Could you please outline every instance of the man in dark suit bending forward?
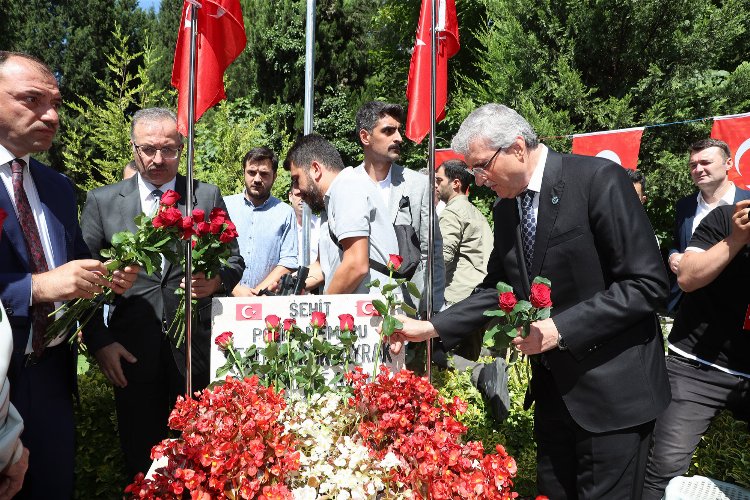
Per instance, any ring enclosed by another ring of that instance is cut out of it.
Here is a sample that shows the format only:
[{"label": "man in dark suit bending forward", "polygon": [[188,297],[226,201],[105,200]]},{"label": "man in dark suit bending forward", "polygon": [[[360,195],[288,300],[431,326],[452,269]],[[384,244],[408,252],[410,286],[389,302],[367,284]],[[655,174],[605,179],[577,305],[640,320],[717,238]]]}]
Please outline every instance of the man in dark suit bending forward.
[{"label": "man in dark suit bending forward", "polygon": [[425,322],[402,318],[405,327],[395,335],[393,349],[398,350],[402,340],[417,341],[439,336],[448,349],[456,348],[487,321],[482,311],[497,308],[498,295],[495,286],[500,280],[511,285],[519,299],[529,297],[531,279],[542,275],[552,281],[552,317],[532,324],[529,336],[512,341],[522,354],[529,355],[532,368],[530,395],[536,402],[537,481],[539,492],[554,499],[640,498],[650,434],[656,417],[670,401],[662,338],[654,310],[662,304],[668,292],[667,276],[652,232],[642,230],[650,224],[623,168],[601,158],[559,154],[540,144],[530,124],[513,110],[498,104],[486,104],[468,115],[451,143],[454,150],[464,154],[478,184],[486,184],[500,196],[494,208],[494,245],[488,266],[488,274],[478,292]]}]

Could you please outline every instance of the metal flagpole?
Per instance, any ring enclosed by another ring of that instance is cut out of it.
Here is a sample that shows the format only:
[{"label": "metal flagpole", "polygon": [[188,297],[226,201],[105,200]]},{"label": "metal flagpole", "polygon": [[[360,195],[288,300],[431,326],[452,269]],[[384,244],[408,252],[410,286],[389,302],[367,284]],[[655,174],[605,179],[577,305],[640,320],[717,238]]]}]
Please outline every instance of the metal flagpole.
[{"label": "metal flagpole", "polygon": [[[431,75],[430,108],[430,130],[428,148],[428,192],[434,193],[435,178],[435,163],[436,105],[436,78],[437,46],[438,38],[436,32],[436,25],[438,0],[431,0]],[[426,319],[431,320],[433,308],[434,260],[434,232],[435,214],[434,195],[433,194],[429,204],[428,219],[428,236],[427,271],[426,301]],[[431,379],[432,349],[432,340],[427,342],[426,357],[426,373],[429,381]]]},{"label": "metal flagpole", "polygon": [[[188,134],[186,190],[186,216],[191,217],[193,205],[193,181],[195,108],[196,92],[197,38],[198,29],[197,12],[196,5],[191,2],[190,9],[190,27],[191,31],[190,44],[190,61],[188,107]],[[186,381],[186,397],[192,397],[192,368],[191,364],[192,352],[192,285],[191,280],[192,258],[192,246],[189,241],[184,244],[186,249],[185,284],[185,329],[186,369],[185,373]]]},{"label": "metal flagpole", "polygon": [[[313,131],[314,91],[314,58],[315,26],[316,0],[307,0],[306,25],[306,45],[305,78],[304,117],[304,127],[303,129],[305,136]],[[306,267],[310,265],[310,240],[311,208],[305,203],[303,203],[302,222],[302,261],[298,265]]]}]

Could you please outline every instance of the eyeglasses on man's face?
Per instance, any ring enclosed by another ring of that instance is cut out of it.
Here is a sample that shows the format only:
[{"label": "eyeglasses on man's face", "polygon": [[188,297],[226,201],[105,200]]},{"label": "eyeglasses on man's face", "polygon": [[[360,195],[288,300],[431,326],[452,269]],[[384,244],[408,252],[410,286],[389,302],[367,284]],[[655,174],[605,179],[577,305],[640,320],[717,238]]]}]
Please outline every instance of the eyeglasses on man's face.
[{"label": "eyeglasses on man's face", "polygon": [[496,151],[489,160],[484,163],[481,167],[468,167],[467,170],[470,174],[474,176],[477,181],[484,180],[488,178],[488,171],[491,165],[497,156],[504,148],[500,146]]},{"label": "eyeglasses on man's face", "polygon": [[159,151],[163,159],[172,160],[178,158],[181,152],[182,146],[176,147],[167,147],[157,148],[153,146],[147,145],[140,145],[133,143],[133,145],[139,153],[149,158],[154,158]]}]

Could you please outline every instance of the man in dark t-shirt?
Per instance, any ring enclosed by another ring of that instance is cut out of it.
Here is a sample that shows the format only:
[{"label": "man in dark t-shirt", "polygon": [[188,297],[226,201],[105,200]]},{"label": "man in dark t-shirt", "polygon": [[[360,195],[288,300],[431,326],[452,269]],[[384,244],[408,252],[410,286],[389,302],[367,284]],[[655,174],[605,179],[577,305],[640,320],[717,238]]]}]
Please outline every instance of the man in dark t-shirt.
[{"label": "man in dark t-shirt", "polygon": [[731,409],[737,418],[750,422],[750,200],[743,200],[734,205],[721,206],[710,212],[696,229],[682,259],[677,275],[680,287],[686,292],[669,336],[667,364],[672,394],[671,404],[657,420],[647,470],[643,499],[660,499],[669,480],[686,472],[698,443],[715,415],[722,409]]}]

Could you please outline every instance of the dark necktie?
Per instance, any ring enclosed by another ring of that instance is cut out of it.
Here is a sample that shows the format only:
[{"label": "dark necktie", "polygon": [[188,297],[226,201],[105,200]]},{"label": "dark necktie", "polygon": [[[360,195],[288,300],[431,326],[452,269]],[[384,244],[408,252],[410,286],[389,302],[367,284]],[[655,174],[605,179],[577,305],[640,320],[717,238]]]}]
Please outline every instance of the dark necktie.
[{"label": "dark necktie", "polygon": [[[44,273],[49,270],[37,225],[23,185],[23,178],[25,163],[22,159],[16,159],[11,162],[12,182],[16,208],[20,225],[22,229],[28,252],[30,269],[32,274]],[[32,345],[35,356],[39,356],[44,348],[44,333],[52,320],[49,316],[55,309],[53,303],[38,303],[31,306],[32,333]]]},{"label": "dark necktie", "polygon": [[150,214],[147,215],[153,215],[157,212],[160,205],[160,200],[163,194],[164,194],[162,190],[155,188],[151,193],[155,201],[153,202],[152,207],[153,207]]},{"label": "dark necktie", "polygon": [[533,211],[533,202],[535,191],[527,190],[521,194],[521,232],[526,269],[530,274],[534,250],[534,245],[536,225],[536,218]]}]

